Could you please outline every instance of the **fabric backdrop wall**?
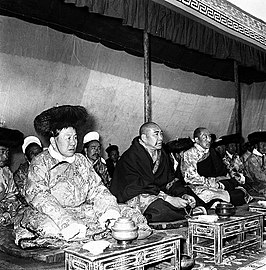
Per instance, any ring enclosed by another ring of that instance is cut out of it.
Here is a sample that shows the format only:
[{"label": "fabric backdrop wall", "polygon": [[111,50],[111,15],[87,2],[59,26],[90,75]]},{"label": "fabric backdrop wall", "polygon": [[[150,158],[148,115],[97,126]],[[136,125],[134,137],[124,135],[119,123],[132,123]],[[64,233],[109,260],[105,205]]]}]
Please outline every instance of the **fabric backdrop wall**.
[{"label": "fabric backdrop wall", "polygon": [[[116,51],[106,47],[99,43],[88,42],[71,35],[64,34],[46,27],[32,24],[13,18],[0,16],[0,118],[5,121],[6,127],[20,129],[26,135],[35,135],[33,124],[34,117],[44,110],[56,105],[68,104],[85,106],[91,117],[91,123],[85,130],[97,130],[100,134],[104,150],[110,143],[118,145],[121,153],[126,150],[134,137],[138,135],[138,130],[144,119],[144,75],[143,58],[132,56],[123,51]],[[233,121],[234,117],[234,83],[214,79],[152,63],[151,69],[152,83],[152,120],[160,125],[164,131],[165,141],[179,137],[192,136],[193,130],[199,126],[205,126],[218,137],[234,131]],[[265,117],[266,107],[265,103],[266,83],[249,85],[241,85],[243,92],[243,132],[245,136],[250,132],[261,129],[266,129],[266,121]],[[106,153],[102,151],[105,158]]]}]

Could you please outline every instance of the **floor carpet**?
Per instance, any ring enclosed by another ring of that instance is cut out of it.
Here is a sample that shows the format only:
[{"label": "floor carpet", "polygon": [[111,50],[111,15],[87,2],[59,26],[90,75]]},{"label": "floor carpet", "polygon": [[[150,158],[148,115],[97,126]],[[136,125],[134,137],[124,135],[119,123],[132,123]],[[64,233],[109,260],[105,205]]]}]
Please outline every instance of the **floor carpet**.
[{"label": "floor carpet", "polygon": [[51,263],[51,264],[39,261],[29,258],[22,258],[11,256],[5,253],[1,252],[0,253],[0,270],[63,270],[65,269],[64,264],[64,262],[58,263]]},{"label": "floor carpet", "polygon": [[196,263],[193,270],[199,269],[200,270],[255,270],[253,269],[260,270],[266,270],[266,244],[264,241],[263,249],[259,250],[255,248],[250,248],[246,249],[236,252],[231,253],[230,255],[224,256],[222,264],[215,265],[213,259],[205,255],[199,254],[196,258]]}]

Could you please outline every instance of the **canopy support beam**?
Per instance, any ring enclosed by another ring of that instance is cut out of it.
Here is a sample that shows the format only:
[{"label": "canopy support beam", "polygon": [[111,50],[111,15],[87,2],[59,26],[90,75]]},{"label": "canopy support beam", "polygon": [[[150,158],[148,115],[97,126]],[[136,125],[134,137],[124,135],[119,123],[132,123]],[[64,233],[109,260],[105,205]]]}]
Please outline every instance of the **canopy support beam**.
[{"label": "canopy support beam", "polygon": [[[236,133],[239,133],[242,137],[242,119],[241,96],[241,92],[239,78],[238,69],[238,65],[237,61],[234,61],[234,73],[235,91],[235,125]],[[240,147],[237,149],[239,154],[240,151]]]},{"label": "canopy support beam", "polygon": [[151,77],[150,70],[151,72],[150,55],[150,38],[147,30],[148,28],[148,18],[149,14],[148,7],[148,1],[146,1],[145,6],[145,22],[143,34],[143,38],[144,56],[144,122],[151,122],[152,120],[151,98]]},{"label": "canopy support beam", "polygon": [[144,29],[144,122],[150,122],[151,120],[151,97],[150,70],[150,66],[149,47],[149,34]]}]

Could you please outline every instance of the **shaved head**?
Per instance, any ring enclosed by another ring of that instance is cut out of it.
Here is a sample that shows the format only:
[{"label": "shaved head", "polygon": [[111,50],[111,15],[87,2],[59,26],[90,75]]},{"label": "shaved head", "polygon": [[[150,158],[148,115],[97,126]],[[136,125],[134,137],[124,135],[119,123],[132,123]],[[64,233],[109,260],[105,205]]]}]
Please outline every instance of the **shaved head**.
[{"label": "shaved head", "polygon": [[194,139],[199,137],[201,135],[202,131],[207,130],[207,128],[203,127],[199,127],[195,129],[193,135],[193,137]]},{"label": "shaved head", "polygon": [[141,136],[143,134],[147,135],[148,131],[149,131],[153,128],[160,128],[156,123],[152,122],[147,122],[145,123],[140,127],[139,132],[139,136]]},{"label": "shaved head", "polygon": [[209,149],[211,144],[211,135],[208,129],[201,127],[200,127],[195,130],[193,135],[195,142],[203,148],[205,149]]},{"label": "shaved head", "polygon": [[151,150],[158,150],[162,148],[163,137],[163,133],[161,129],[156,123],[152,122],[145,122],[140,128],[139,132],[141,141],[145,144],[146,148],[147,148]]}]

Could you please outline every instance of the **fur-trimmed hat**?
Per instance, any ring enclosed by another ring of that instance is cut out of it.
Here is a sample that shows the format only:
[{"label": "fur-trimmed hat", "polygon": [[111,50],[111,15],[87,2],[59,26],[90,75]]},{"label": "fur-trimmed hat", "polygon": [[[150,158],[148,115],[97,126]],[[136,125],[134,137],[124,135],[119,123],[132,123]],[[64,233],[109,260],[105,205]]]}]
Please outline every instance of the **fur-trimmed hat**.
[{"label": "fur-trimmed hat", "polygon": [[10,147],[14,147],[21,146],[23,143],[24,134],[18,130],[11,129],[2,127],[0,127],[0,145],[3,146]]},{"label": "fur-trimmed hat", "polygon": [[119,151],[118,148],[118,146],[117,145],[113,145],[109,144],[109,145],[106,149],[105,151],[109,154],[112,152],[110,151],[115,151],[113,150]]},{"label": "fur-trimmed hat", "polygon": [[187,137],[188,138],[179,138],[176,140],[170,141],[166,143],[166,151],[170,153],[179,153],[183,151],[185,151],[189,149],[194,146],[194,143],[191,138]]},{"label": "fur-trimmed hat", "polygon": [[221,145],[225,145],[233,143],[242,143],[244,140],[242,136],[238,133],[234,133],[236,134],[231,134],[222,136],[213,143],[213,146],[216,147]]},{"label": "fur-trimmed hat", "polygon": [[37,133],[38,134],[47,138],[49,138],[55,135],[57,130],[60,130],[64,128],[73,127],[77,129],[87,121],[88,115],[87,110],[83,106],[63,105],[61,106],[53,107],[49,109],[44,111],[40,114],[34,119],[34,126]]},{"label": "fur-trimmed hat", "polygon": [[255,143],[262,142],[266,142],[266,131],[257,131],[255,132],[254,132],[248,135],[248,141],[253,144]]}]

